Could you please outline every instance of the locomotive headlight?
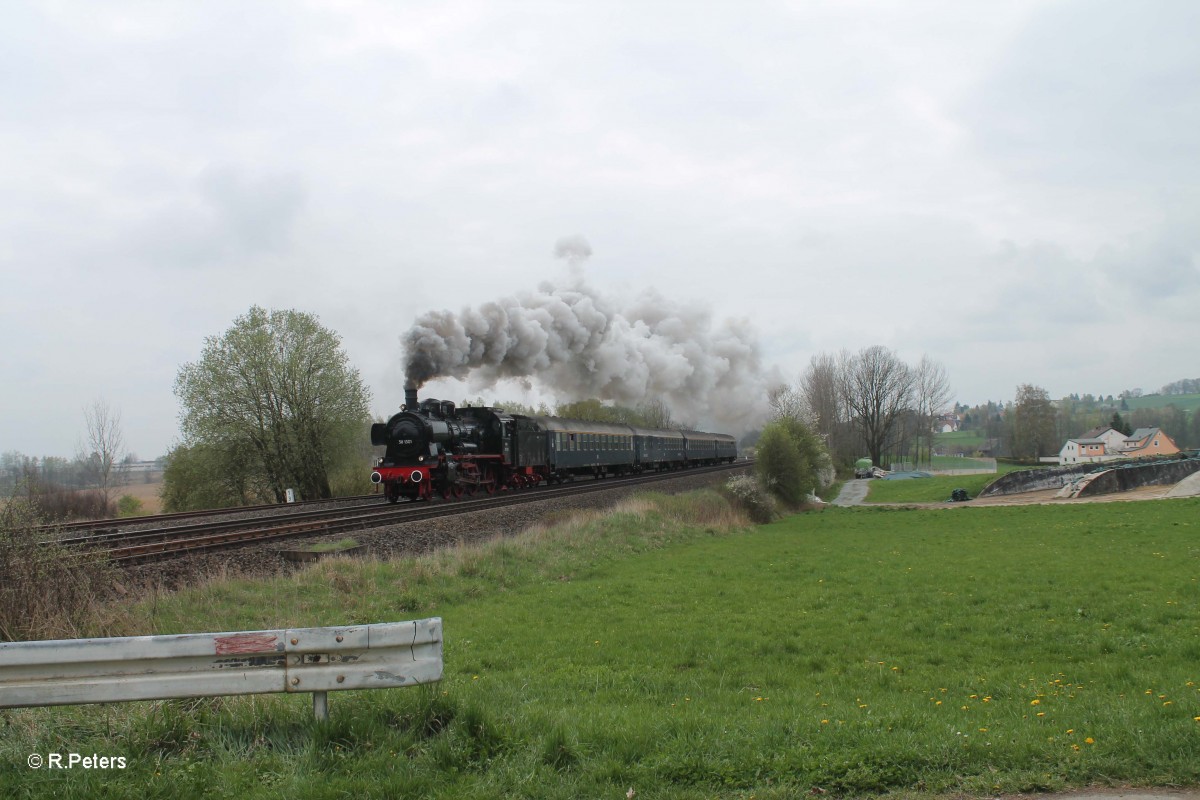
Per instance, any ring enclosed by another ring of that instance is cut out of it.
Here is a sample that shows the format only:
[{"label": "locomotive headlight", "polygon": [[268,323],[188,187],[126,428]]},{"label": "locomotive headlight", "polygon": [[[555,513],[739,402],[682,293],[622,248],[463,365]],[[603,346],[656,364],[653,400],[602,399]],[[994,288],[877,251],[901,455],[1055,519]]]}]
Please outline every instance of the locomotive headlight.
[{"label": "locomotive headlight", "polygon": [[423,462],[424,461],[424,457],[423,456],[419,456],[418,459],[419,462]]}]

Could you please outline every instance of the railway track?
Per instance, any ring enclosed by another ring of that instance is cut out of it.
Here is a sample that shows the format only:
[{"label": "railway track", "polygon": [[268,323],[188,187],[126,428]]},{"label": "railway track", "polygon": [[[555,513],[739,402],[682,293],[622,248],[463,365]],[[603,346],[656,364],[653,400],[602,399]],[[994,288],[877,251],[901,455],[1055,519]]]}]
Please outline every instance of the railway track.
[{"label": "railway track", "polygon": [[92,557],[104,557],[115,563],[130,565],[184,556],[190,554],[301,536],[338,534],[386,525],[410,523],[440,517],[479,512],[523,503],[580,495],[683,477],[743,468],[752,462],[739,461],[732,464],[624,478],[610,478],[582,484],[540,487],[448,502],[418,502],[395,505],[372,505],[352,508],[326,509],[287,515],[286,519],[271,518],[245,519],[135,531],[108,531],[91,537],[75,537],[60,542]]},{"label": "railway track", "polygon": [[368,494],[355,496],[302,501],[287,504],[275,503],[219,509],[211,509],[151,515],[140,517],[127,517],[56,523],[38,526],[34,529],[43,532],[93,531],[100,533],[111,533],[133,525],[157,524],[182,520],[197,519],[221,515],[260,512],[283,514],[293,513],[293,509],[322,505],[339,504],[365,501],[383,496],[378,494]]}]

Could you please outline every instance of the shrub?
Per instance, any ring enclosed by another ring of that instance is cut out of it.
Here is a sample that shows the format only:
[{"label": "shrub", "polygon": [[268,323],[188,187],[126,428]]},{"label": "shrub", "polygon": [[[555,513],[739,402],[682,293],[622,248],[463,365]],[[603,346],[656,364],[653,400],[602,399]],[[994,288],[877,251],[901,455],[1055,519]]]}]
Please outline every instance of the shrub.
[{"label": "shrub", "polygon": [[0,509],[0,640],[12,641],[45,638],[67,638],[79,635],[92,619],[96,601],[114,585],[114,571],[107,561],[83,556],[44,540],[52,538],[52,534],[37,527],[42,521],[37,506],[26,498],[14,497]]},{"label": "shrub", "polygon": [[102,519],[114,516],[114,509],[101,492],[94,490],[81,490],[71,489],[47,480],[35,474],[26,476],[14,490],[14,496],[19,495],[36,508],[41,519],[51,521],[64,521],[78,519]]},{"label": "shrub", "polygon": [[755,472],[763,486],[787,505],[797,507],[831,484],[835,477],[832,461],[822,441],[801,422],[793,418],[782,418],[765,426],[758,443]]},{"label": "shrub", "polygon": [[117,502],[118,517],[128,517],[139,516],[143,514],[143,504],[141,500],[130,495],[122,495]]},{"label": "shrub", "polygon": [[757,523],[766,523],[772,521],[777,513],[775,500],[770,493],[755,476],[747,475],[740,475],[730,478],[726,485],[726,489],[738,506],[744,509],[753,521]]}]

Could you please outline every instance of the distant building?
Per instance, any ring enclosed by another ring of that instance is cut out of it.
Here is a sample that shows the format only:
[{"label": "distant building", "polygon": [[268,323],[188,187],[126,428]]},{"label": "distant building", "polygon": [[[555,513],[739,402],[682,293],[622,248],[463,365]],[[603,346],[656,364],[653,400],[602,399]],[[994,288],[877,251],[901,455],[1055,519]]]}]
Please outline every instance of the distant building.
[{"label": "distant building", "polygon": [[1174,454],[1180,452],[1173,440],[1159,428],[1141,428],[1126,436],[1110,427],[1092,429],[1079,438],[1069,439],[1056,457],[1044,457],[1041,461],[1065,465],[1083,463],[1099,463],[1123,459]]},{"label": "distant building", "polygon": [[1127,439],[1127,446],[1124,452],[1128,455],[1134,457],[1177,454],[1180,450],[1170,437],[1158,428],[1138,428]]},{"label": "distant building", "polygon": [[963,417],[959,414],[951,412],[942,414],[938,418],[935,430],[942,433],[948,433],[958,431]]}]

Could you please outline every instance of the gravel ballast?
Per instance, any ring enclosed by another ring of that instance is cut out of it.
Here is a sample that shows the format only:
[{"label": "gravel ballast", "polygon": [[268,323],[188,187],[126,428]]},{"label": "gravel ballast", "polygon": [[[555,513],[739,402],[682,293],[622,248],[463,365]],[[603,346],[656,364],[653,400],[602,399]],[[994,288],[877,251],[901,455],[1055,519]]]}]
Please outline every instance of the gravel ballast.
[{"label": "gravel ballast", "polygon": [[351,537],[366,548],[358,554],[385,560],[424,554],[441,548],[518,534],[550,517],[563,516],[578,511],[608,508],[637,493],[654,492],[677,494],[722,483],[732,476],[745,471],[747,467],[701,474],[687,474],[646,485],[614,486],[611,490],[523,503],[500,508],[415,522],[389,525],[323,535],[290,538],[130,567],[126,573],[134,583],[149,583],[174,588],[212,575],[261,577],[296,569],[297,565],[281,556],[282,550],[299,549],[321,542]]}]

